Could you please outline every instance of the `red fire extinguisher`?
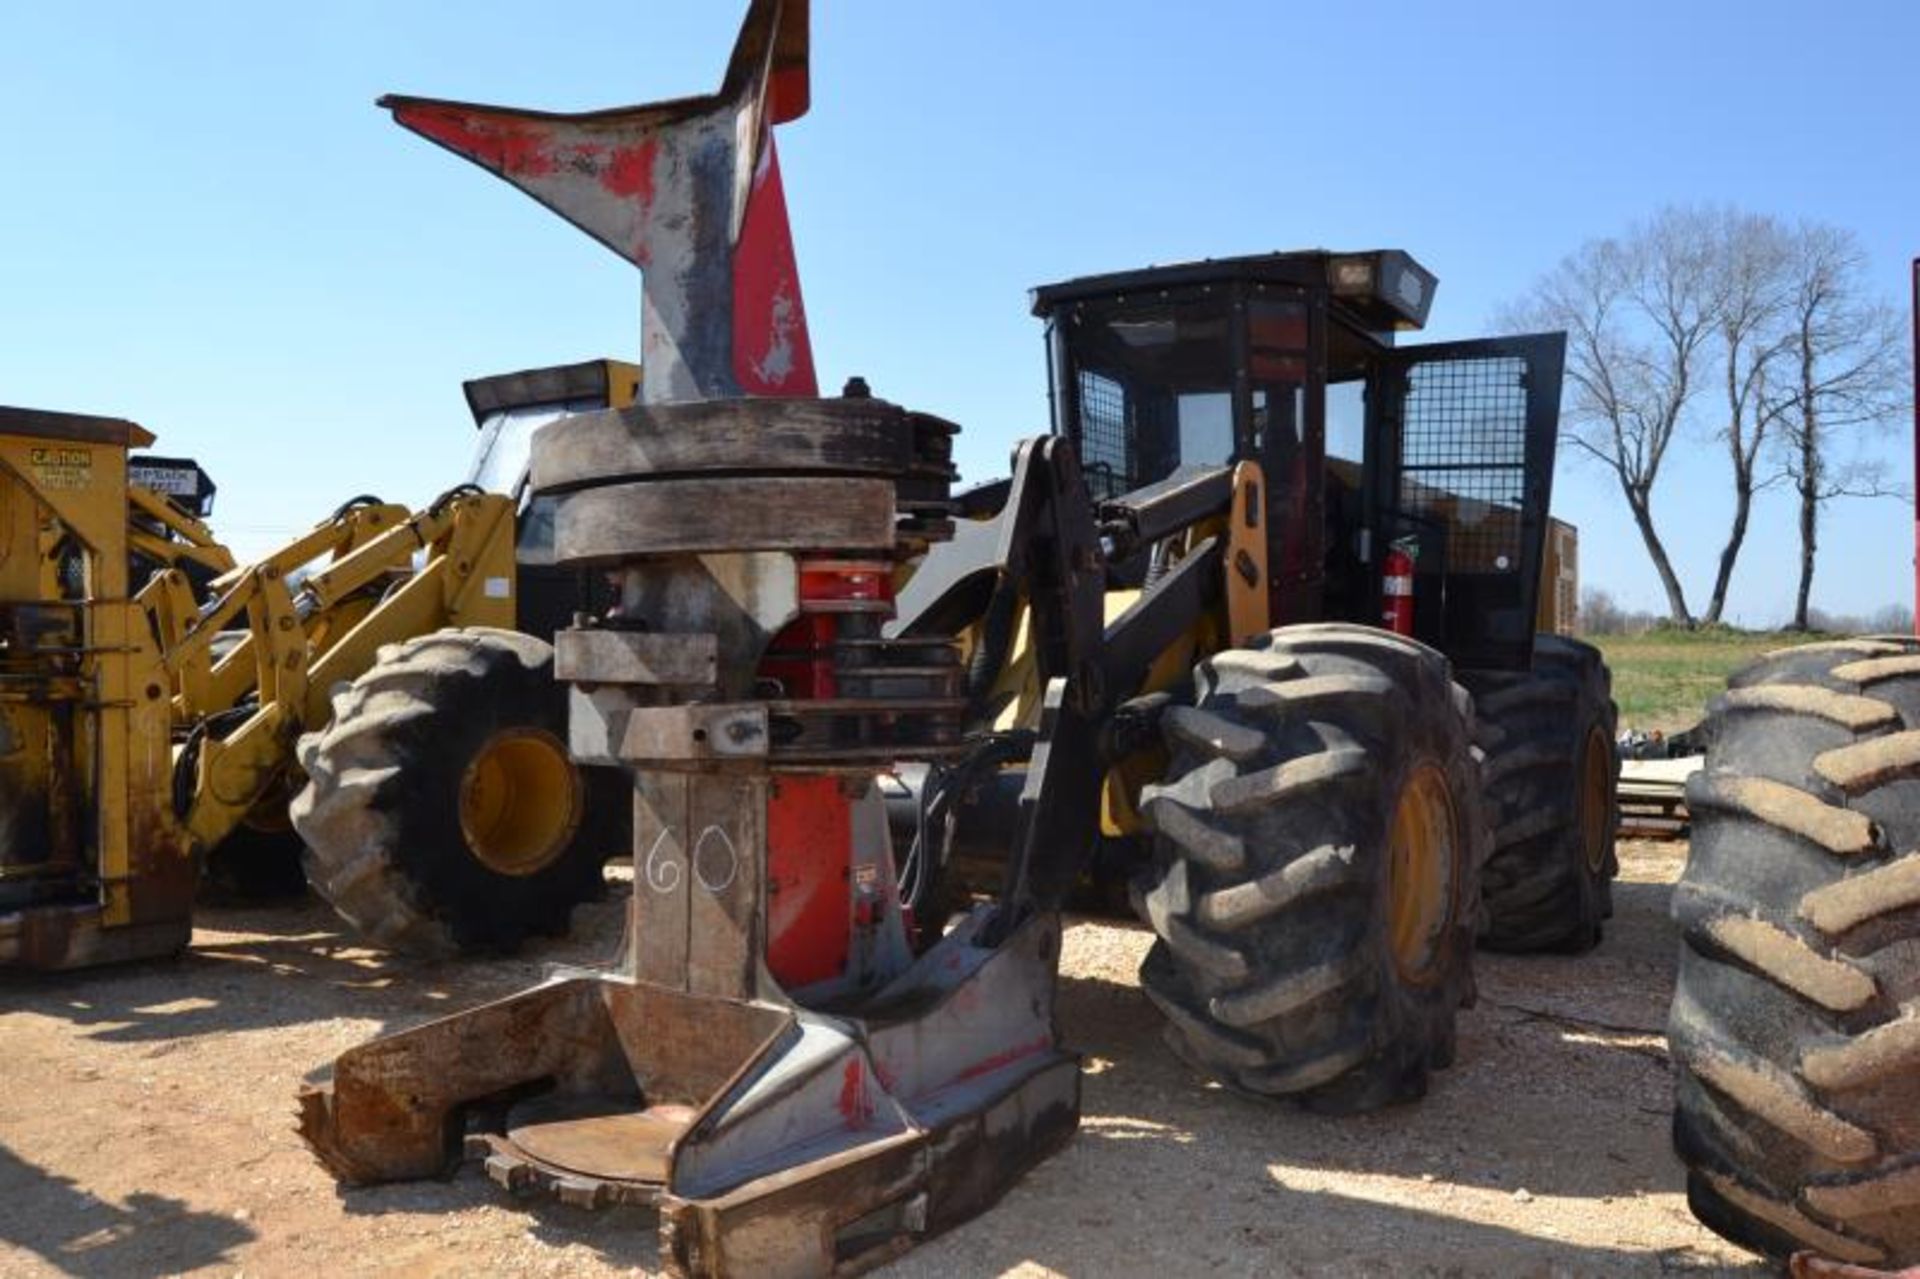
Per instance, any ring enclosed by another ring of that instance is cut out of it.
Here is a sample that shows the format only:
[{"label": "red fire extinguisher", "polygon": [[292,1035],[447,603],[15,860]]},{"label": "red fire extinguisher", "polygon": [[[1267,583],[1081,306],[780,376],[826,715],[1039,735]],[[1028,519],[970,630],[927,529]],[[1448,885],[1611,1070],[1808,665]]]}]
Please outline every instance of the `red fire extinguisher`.
[{"label": "red fire extinguisher", "polygon": [[1398,634],[1412,636],[1414,627],[1414,581],[1416,544],[1409,541],[1394,542],[1384,557],[1382,598],[1383,606],[1382,622],[1385,628]]}]

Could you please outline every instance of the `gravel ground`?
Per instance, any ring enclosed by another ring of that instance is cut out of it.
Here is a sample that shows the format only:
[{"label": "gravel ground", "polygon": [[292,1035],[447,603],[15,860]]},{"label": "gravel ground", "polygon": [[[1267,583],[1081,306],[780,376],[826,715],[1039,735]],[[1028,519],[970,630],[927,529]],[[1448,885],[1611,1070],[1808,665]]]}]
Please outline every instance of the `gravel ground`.
[{"label": "gravel ground", "polygon": [[[1167,1053],[1133,975],[1150,937],[1117,921],[1080,921],[1067,932],[1060,1002],[1066,1037],[1087,1055],[1082,1129],[1069,1148],[1018,1184],[997,1209],[906,1257],[890,1275],[1619,1275],[1768,1273],[1691,1220],[1666,1138],[1670,1083],[1661,1030],[1677,944],[1665,910],[1685,844],[1626,844],[1617,915],[1600,950],[1578,959],[1481,957],[1481,1002],[1463,1015],[1459,1060],[1421,1104],[1359,1119],[1327,1119],[1234,1096],[1188,1071]],[[591,907],[574,939],[510,961],[419,965],[354,945],[318,906],[204,911],[191,954],[173,963],[0,986],[0,1275],[633,1275],[657,1271],[653,1221],[645,1212],[595,1214],[505,1201],[472,1169],[447,1181],[339,1192],[292,1133],[295,1085],[362,1038],[528,985],[549,963],[602,957],[619,937],[621,902]]]}]

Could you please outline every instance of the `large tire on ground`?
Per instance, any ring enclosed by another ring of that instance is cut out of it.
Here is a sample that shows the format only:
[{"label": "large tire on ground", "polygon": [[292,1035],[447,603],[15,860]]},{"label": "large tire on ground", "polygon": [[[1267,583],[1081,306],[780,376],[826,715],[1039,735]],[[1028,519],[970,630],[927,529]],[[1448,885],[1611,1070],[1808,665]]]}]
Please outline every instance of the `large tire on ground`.
[{"label": "large tire on ground", "polygon": [[1419,1097],[1431,1071],[1452,1061],[1456,1009],[1472,997],[1471,963],[1478,912],[1478,874],[1489,844],[1471,743],[1472,705],[1440,653],[1387,632],[1328,623],[1285,628],[1246,648],[1219,653],[1196,668],[1196,704],[1171,708],[1163,720],[1172,758],[1165,783],[1143,788],[1143,811],[1156,830],[1151,878],[1139,886],[1137,905],[1159,937],[1140,970],[1146,993],[1167,1017],[1166,1042],[1186,1061],[1251,1094],[1292,1096],[1316,1109],[1348,1112]]},{"label": "large tire on ground", "polygon": [[1668,1035],[1678,1074],[1674,1144],[1688,1171],[1689,1205],[1704,1224],[1739,1244],[1776,1257],[1806,1247],[1849,1261],[1896,1267],[1920,1264],[1920,850],[1920,646],[1910,641],[1828,642],[1769,655],[1738,676],[1710,713],[1706,767],[1688,783],[1692,848],[1672,906],[1684,939]]},{"label": "large tire on ground", "polygon": [[602,894],[604,861],[622,848],[626,791],[610,773],[577,767],[567,755],[564,687],[554,682],[552,647],[537,638],[508,630],[445,630],[382,648],[375,665],[334,695],[332,722],[301,739],[298,755],[309,782],[289,809],[305,845],[309,882],[349,923],[380,944],[416,952],[511,951],[529,934],[563,935],[575,905]]},{"label": "large tire on ground", "polygon": [[1477,743],[1483,754],[1484,795],[1493,830],[1493,852],[1482,880],[1487,922],[1482,944],[1501,951],[1585,951],[1600,942],[1604,920],[1612,915],[1611,884],[1619,869],[1615,851],[1618,785],[1617,710],[1611,696],[1611,677],[1600,652],[1586,643],[1558,636],[1538,635],[1532,669],[1525,672],[1462,672],[1461,680],[1474,693]]}]

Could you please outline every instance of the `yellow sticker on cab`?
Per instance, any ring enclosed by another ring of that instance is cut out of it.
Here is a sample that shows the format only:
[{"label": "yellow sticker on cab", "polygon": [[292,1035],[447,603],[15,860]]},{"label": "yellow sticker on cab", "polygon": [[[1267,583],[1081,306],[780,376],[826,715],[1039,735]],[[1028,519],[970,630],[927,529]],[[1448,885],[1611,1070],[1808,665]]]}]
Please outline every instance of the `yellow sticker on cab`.
[{"label": "yellow sticker on cab", "polygon": [[92,450],[85,448],[48,446],[30,448],[28,460],[37,482],[46,489],[82,489],[90,486],[92,481]]}]

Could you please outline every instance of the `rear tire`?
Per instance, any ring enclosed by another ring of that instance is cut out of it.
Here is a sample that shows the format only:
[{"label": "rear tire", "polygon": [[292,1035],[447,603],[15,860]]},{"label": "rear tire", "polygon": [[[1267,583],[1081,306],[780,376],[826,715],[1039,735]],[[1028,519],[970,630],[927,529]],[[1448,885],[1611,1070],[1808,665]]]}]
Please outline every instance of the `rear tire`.
[{"label": "rear tire", "polygon": [[439,632],[383,648],[375,664],[334,696],[334,717],[324,730],[302,737],[298,757],[310,780],[289,808],[293,823],[308,846],[306,869],[311,884],[348,922],[382,945],[423,953],[513,950],[529,934],[562,935],[575,905],[604,892],[603,865],[621,846],[626,790],[611,772],[579,768],[567,755],[564,688],[553,680],[551,646],[518,632],[475,628]]},{"label": "rear tire", "polygon": [[1243,1090],[1269,1096],[1290,1095],[1318,1109],[1353,1112],[1423,1095],[1430,1071],[1453,1059],[1456,1008],[1469,1001],[1480,870],[1488,845],[1471,742],[1471,703],[1440,653],[1387,632],[1331,623],[1285,628],[1249,647],[1217,654],[1196,668],[1196,705],[1169,709],[1164,723],[1172,758],[1165,783],[1143,788],[1143,811],[1157,831],[1150,882],[1141,886],[1136,904],[1160,937],[1140,970],[1146,992],[1168,1017],[1167,1042],[1180,1057]]},{"label": "rear tire", "polygon": [[1612,910],[1611,884],[1619,869],[1615,848],[1618,779],[1617,718],[1608,669],[1598,649],[1576,640],[1545,634],[1538,636],[1530,672],[1464,672],[1461,679],[1475,695],[1476,741],[1483,753],[1484,792],[1495,845],[1482,882],[1488,925],[1481,943],[1497,951],[1578,953],[1596,946]]},{"label": "rear tire", "polygon": [[1688,1171],[1688,1202],[1702,1223],[1740,1245],[1777,1257],[1805,1247],[1848,1261],[1894,1268],[1920,1264],[1920,851],[1920,687],[1920,643],[1901,640],[1822,643],[1769,655],[1737,676],[1710,712],[1706,767],[1690,781],[1691,845],[1686,873],[1673,894],[1673,913],[1684,935],[1668,1037],[1678,1074],[1674,1145]]}]

